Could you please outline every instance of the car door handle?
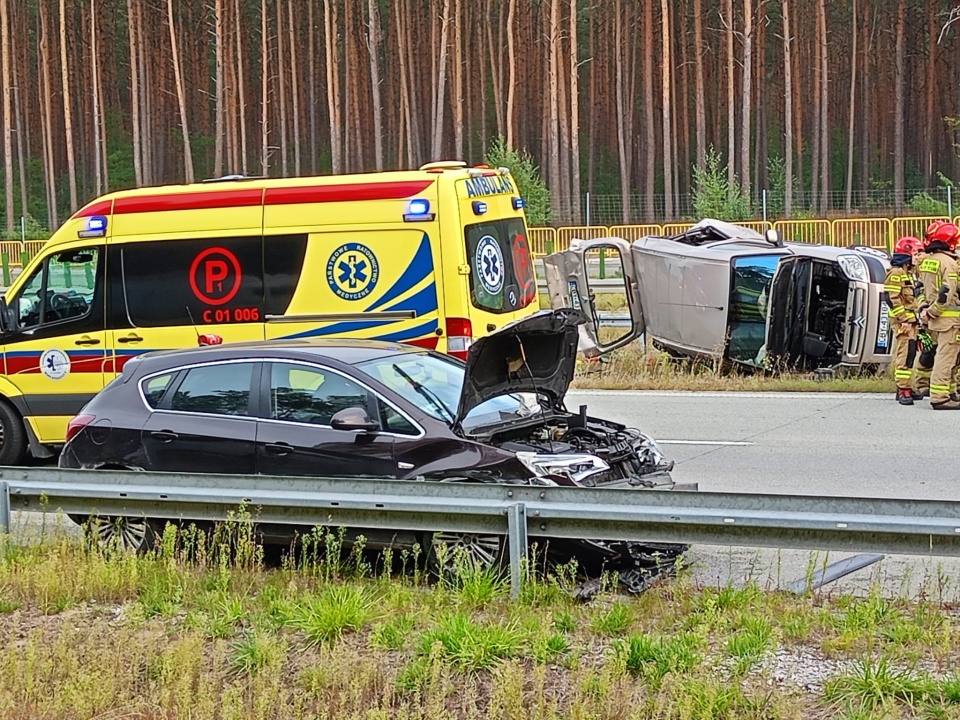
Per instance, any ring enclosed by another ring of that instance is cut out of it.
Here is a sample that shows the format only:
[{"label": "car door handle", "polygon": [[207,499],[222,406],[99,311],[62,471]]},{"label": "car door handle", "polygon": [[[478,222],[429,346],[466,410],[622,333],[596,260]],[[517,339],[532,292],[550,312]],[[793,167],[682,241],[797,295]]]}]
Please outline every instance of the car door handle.
[{"label": "car door handle", "polygon": [[165,443],[171,442],[179,438],[178,434],[172,431],[166,430],[160,431],[153,431],[150,433],[151,437]]},{"label": "car door handle", "polygon": [[129,343],[140,342],[144,339],[137,335],[134,334],[126,336],[117,338],[117,342],[122,343]]},{"label": "car door handle", "polygon": [[87,337],[82,337],[74,343],[79,346],[87,346],[98,345],[102,342],[99,339]]},{"label": "car door handle", "polygon": [[265,446],[265,450],[271,454],[280,455],[286,455],[293,452],[293,447],[286,443],[267,443]]}]

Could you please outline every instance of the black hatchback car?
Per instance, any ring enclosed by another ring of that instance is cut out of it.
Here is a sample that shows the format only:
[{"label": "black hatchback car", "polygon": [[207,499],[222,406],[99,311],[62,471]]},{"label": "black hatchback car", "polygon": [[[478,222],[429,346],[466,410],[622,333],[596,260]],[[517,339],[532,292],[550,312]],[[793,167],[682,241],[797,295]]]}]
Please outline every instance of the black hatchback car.
[{"label": "black hatchback car", "polygon": [[[563,400],[574,373],[581,314],[572,310],[542,311],[475,342],[465,363],[444,355],[406,345],[364,340],[295,340],[221,346],[145,354],[125,364],[122,374],[94,398],[70,424],[59,466],[69,468],[121,468],[155,471],[384,478],[671,489],[671,464],[664,461],[655,442],[635,429],[565,409]],[[453,537],[449,543],[469,547],[479,560],[490,561],[500,554],[500,538]],[[124,531],[128,544],[143,543],[150,533],[149,523],[128,519]],[[624,556],[624,544],[589,544],[603,556]],[[378,540],[365,531],[367,543],[374,547]],[[397,544],[393,531],[382,543]]]}]

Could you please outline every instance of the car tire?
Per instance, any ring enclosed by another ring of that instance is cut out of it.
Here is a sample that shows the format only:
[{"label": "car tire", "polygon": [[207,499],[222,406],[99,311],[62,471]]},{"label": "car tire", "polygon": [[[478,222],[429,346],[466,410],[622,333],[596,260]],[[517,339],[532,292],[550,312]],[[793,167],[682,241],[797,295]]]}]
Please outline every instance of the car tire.
[{"label": "car tire", "polygon": [[458,562],[466,562],[477,569],[491,569],[499,573],[505,569],[508,561],[508,541],[506,536],[486,533],[439,532],[425,537],[426,557],[426,565],[429,573],[439,577],[455,572]]},{"label": "car tire", "polygon": [[91,545],[102,548],[115,547],[141,554],[153,548],[166,522],[141,517],[92,515],[87,517],[70,513],[69,518],[83,529],[84,537]]},{"label": "car tire", "polygon": [[27,448],[27,436],[23,420],[10,404],[0,399],[0,466],[8,466],[22,464],[26,458]]}]

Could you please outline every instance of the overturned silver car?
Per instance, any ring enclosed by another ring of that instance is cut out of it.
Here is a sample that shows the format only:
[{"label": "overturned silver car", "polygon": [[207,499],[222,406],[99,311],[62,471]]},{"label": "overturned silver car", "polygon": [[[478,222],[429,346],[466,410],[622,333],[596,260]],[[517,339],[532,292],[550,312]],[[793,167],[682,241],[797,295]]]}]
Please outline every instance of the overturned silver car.
[{"label": "overturned silver car", "polygon": [[[547,256],[543,262],[552,306],[580,308],[593,321],[580,328],[580,350],[590,357],[600,355],[646,335],[659,348],[673,355],[719,359],[756,368],[828,369],[881,366],[889,362],[892,342],[882,284],[890,261],[883,251],[861,246],[846,248],[783,242],[775,230],[764,235],[734,224],[707,219],[675,237],[645,237],[633,243],[615,237],[573,241],[569,249]],[[611,341],[599,333],[600,317],[594,303],[596,293],[612,291],[589,276],[591,264],[600,252],[622,268],[621,287],[629,313],[629,327]]]}]

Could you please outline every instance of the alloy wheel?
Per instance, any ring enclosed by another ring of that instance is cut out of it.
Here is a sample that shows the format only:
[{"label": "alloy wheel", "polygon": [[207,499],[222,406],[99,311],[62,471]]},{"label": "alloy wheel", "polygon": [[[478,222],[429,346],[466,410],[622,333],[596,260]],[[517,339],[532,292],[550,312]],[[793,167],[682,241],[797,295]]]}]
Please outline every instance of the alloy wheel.
[{"label": "alloy wheel", "polygon": [[445,549],[438,553],[435,547],[433,554],[439,567],[445,570],[453,567],[456,562],[465,560],[471,565],[478,568],[496,567],[500,562],[502,557],[502,546],[503,538],[498,535],[488,535],[469,533],[439,533],[434,536],[433,541],[435,545],[442,545]]}]

